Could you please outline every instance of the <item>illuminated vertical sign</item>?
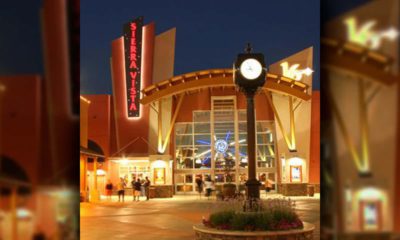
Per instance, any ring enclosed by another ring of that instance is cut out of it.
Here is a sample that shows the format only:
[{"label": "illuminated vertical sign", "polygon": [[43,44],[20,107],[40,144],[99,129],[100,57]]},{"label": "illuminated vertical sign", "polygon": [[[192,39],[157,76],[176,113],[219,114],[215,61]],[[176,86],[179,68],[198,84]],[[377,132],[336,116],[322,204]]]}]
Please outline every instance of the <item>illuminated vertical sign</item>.
[{"label": "illuminated vertical sign", "polygon": [[140,117],[140,106],[139,99],[140,101],[141,78],[141,59],[142,39],[142,35],[143,17],[139,17],[134,20],[130,22],[125,24],[123,28],[124,34],[125,61],[126,75],[127,107],[128,117]]}]

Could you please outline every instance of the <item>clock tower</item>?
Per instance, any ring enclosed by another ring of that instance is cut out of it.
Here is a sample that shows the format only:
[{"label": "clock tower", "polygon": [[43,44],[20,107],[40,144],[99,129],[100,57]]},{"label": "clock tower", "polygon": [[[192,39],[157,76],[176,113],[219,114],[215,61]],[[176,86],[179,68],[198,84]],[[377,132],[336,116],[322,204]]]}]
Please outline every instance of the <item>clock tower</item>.
[{"label": "clock tower", "polygon": [[247,52],[238,55],[233,67],[233,78],[234,82],[246,96],[247,100],[247,128],[248,174],[248,179],[246,183],[247,191],[247,201],[250,203],[246,205],[252,210],[254,204],[260,197],[260,183],[256,177],[256,153],[255,124],[254,101],[254,96],[261,87],[265,84],[266,76],[266,70],[265,66],[264,55],[260,53],[253,53],[250,44],[248,44],[245,50]]}]

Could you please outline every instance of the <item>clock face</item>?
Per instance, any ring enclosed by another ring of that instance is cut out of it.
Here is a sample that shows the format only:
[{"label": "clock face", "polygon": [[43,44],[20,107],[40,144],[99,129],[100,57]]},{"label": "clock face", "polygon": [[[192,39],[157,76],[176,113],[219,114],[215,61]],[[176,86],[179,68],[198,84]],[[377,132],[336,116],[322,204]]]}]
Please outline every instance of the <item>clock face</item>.
[{"label": "clock face", "polygon": [[249,58],[242,62],[240,66],[240,71],[241,73],[246,79],[253,80],[257,78],[261,75],[262,71],[262,66],[260,62],[255,59],[251,58]]}]

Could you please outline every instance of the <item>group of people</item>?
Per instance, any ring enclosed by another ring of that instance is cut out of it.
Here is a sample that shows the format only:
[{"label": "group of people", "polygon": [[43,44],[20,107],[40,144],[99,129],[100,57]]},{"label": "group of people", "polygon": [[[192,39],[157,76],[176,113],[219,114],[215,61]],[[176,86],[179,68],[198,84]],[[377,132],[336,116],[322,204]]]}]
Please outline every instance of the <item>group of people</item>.
[{"label": "group of people", "polygon": [[196,181],[197,189],[199,193],[199,195],[200,199],[203,191],[203,189],[204,187],[206,191],[205,196],[209,199],[212,193],[212,191],[215,191],[215,182],[211,180],[210,176],[209,178],[208,176],[204,182],[201,178],[197,178]]},{"label": "group of people", "polygon": [[[149,201],[150,193],[149,195],[149,190],[151,182],[150,181],[147,176],[143,181],[142,179],[133,177],[133,180],[131,181],[132,193],[133,201],[139,201],[140,196],[145,196],[147,201],[148,199]],[[127,189],[127,184],[124,178],[121,177],[119,182],[116,184],[116,188],[118,195],[118,199],[119,203],[120,201],[124,202],[125,192],[126,187]],[[105,187],[106,189],[106,194],[109,200],[111,200],[112,192],[114,187],[110,180],[109,179]]]},{"label": "group of people", "polygon": [[[210,176],[209,178],[208,176],[204,182],[201,178],[196,178],[196,184],[200,199],[203,191],[203,189],[204,187],[206,191],[205,196],[209,199],[213,191],[215,191],[215,182],[211,180]],[[267,178],[264,183],[266,194],[268,194],[273,188],[273,184],[275,184],[275,182],[270,179]]]}]

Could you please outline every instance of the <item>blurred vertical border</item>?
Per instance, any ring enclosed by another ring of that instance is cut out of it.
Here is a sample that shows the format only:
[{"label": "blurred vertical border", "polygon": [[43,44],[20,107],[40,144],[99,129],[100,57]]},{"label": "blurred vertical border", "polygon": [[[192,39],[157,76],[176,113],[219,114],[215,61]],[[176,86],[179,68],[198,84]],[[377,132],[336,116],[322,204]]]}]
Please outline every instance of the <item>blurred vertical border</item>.
[{"label": "blurred vertical border", "polygon": [[399,239],[400,225],[400,130],[399,41],[399,0],[359,1],[329,1],[321,1],[322,14],[321,49],[321,94],[322,98],[321,119],[321,169],[322,183],[321,206],[321,239]]},{"label": "blurred vertical border", "polygon": [[79,0],[43,0],[41,1],[16,1],[2,4],[1,16],[3,32],[0,38],[0,60],[1,64],[0,71],[0,239],[79,239],[79,165],[78,161],[79,155],[79,99],[80,55]]}]

